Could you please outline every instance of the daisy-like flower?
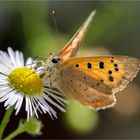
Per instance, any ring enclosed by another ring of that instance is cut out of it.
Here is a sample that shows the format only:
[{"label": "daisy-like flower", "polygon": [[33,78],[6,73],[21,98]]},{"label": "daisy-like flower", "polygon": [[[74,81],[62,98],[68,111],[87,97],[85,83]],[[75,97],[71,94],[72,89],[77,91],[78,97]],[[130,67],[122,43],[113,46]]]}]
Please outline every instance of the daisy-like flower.
[{"label": "daisy-like flower", "polygon": [[24,58],[22,53],[18,51],[14,51],[10,48],[8,48],[8,53],[1,51],[0,52],[0,102],[4,102],[4,107],[8,108],[14,105],[15,111],[16,109],[15,114],[19,114],[18,113],[24,101],[25,103],[25,110],[27,113],[27,119],[28,119],[34,115],[38,118],[38,112],[43,113],[47,113],[47,111],[52,118],[53,116],[57,118],[56,113],[56,111],[51,107],[53,106],[64,112],[65,111],[63,107],[65,102],[66,102],[60,95],[59,91],[56,89],[51,89],[47,84],[47,82],[40,77],[43,67],[44,66],[37,67],[32,58],[28,58],[24,66]]}]

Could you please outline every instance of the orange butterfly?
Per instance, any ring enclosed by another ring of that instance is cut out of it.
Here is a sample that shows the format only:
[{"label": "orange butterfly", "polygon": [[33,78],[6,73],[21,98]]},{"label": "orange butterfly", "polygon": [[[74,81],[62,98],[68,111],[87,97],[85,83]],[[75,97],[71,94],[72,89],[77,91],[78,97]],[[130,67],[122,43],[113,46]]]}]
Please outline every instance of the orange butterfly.
[{"label": "orange butterfly", "polygon": [[139,70],[140,65],[140,61],[135,58],[127,56],[115,56],[81,57],[75,57],[76,54],[82,42],[88,27],[92,20],[96,12],[94,10],[72,38],[60,52],[61,53],[55,54],[50,56],[45,63],[46,71],[46,77],[47,81],[50,86],[48,88],[52,87],[52,89],[58,89],[61,93],[63,95],[70,98],[78,101],[82,104],[92,107],[95,109],[102,109],[108,107],[114,106],[116,100],[114,95],[117,92],[125,88],[128,83],[134,78]]}]

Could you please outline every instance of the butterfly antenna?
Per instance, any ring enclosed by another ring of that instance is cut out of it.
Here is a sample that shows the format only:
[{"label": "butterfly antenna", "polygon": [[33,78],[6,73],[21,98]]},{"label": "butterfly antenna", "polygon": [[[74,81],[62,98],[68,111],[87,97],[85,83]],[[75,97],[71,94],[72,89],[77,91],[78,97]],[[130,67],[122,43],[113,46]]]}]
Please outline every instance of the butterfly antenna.
[{"label": "butterfly antenna", "polygon": [[9,76],[4,73],[0,72],[0,74],[4,76]]},{"label": "butterfly antenna", "polygon": [[59,37],[58,26],[57,27],[56,17],[56,13],[53,9],[52,14],[52,16],[55,28],[57,36],[57,39],[60,47],[60,41],[58,37]]},{"label": "butterfly antenna", "polygon": [[[37,72],[41,71],[45,72],[45,70],[44,69],[41,69],[37,70],[27,75],[25,78],[27,78],[33,74],[35,74]],[[41,76],[42,76],[42,75],[41,74]]]}]

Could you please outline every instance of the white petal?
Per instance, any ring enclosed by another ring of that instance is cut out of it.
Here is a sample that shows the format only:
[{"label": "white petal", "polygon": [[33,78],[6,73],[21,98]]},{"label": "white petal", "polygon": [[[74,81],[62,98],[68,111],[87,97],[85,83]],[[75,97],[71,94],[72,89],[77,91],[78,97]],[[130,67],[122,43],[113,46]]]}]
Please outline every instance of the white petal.
[{"label": "white petal", "polygon": [[[65,105],[64,103],[68,104],[68,101],[67,101],[61,97],[60,92],[57,92],[57,91],[48,88],[45,88],[44,92],[47,93],[47,95],[48,95],[52,97],[63,106]],[[51,92],[51,93],[50,92]],[[50,93],[50,94],[49,94]],[[54,93],[54,94],[53,93]],[[57,94],[57,95],[56,95]],[[60,96],[59,95],[60,95]]]},{"label": "white petal", "polygon": [[38,97],[39,102],[37,102],[43,104],[39,106],[43,109],[41,110],[44,111],[44,109],[48,112],[52,119],[52,115],[57,118],[55,110],[45,101],[43,97],[39,96]]},{"label": "white petal", "polygon": [[16,63],[16,59],[15,54],[12,48],[10,46],[8,49],[8,53],[12,62],[14,68],[18,67]]},{"label": "white petal", "polygon": [[60,96],[62,96],[61,92],[57,90],[52,90],[49,85],[46,79],[44,82],[45,88],[44,92],[45,91],[47,91],[52,93],[52,92]]},{"label": "white petal", "polygon": [[[57,118],[56,113],[53,108],[51,108],[51,106],[41,96],[39,96],[36,99],[39,106],[43,112],[44,113],[48,112],[49,115],[50,115],[51,118],[53,119],[53,116]],[[52,115],[53,115],[53,116]]]},{"label": "white petal", "polygon": [[22,65],[20,61],[20,52],[18,51],[15,52],[16,63],[17,67],[22,67]]},{"label": "white petal", "polygon": [[24,98],[23,95],[20,95],[20,96],[15,107],[16,111],[15,114],[17,115],[20,109]]},{"label": "white petal", "polygon": [[[8,88],[10,86],[8,84],[10,83],[6,80],[2,79],[0,79],[0,85],[3,85],[1,86],[6,85],[7,85]],[[1,77],[0,76],[0,78],[1,78]]]},{"label": "white petal", "polygon": [[[4,59],[0,58],[0,62],[2,66],[3,65],[9,69],[10,69],[14,66],[8,64]],[[10,61],[10,60],[9,59],[9,61]]]},{"label": "white petal", "polygon": [[0,102],[2,102],[8,99],[8,98],[12,98],[12,97],[14,93],[13,91],[10,92],[6,94],[6,95],[1,98],[0,97]]},{"label": "white petal", "polygon": [[2,87],[0,91],[0,98],[4,98],[2,97],[4,96],[9,93],[10,93],[11,89],[8,87]]},{"label": "white petal", "polygon": [[0,51],[0,60],[5,64],[7,64],[5,65],[9,68],[12,68],[12,64],[10,59],[8,55],[7,54],[7,53]]},{"label": "white petal", "polygon": [[[41,110],[39,105],[38,102],[39,102],[37,98],[35,96],[33,101],[36,107],[37,112],[38,110],[42,115],[42,110]],[[46,113],[46,112],[45,111],[45,113]]]},{"label": "white petal", "polygon": [[9,98],[8,98],[4,104],[4,108],[5,107],[9,105],[12,106],[13,105],[17,102],[18,98],[18,94],[15,94],[17,92],[13,91],[14,94],[11,96],[14,96]]},{"label": "white petal", "polygon": [[28,97],[26,95],[25,100],[26,103],[25,104],[25,109],[27,113],[27,120],[29,120],[29,116],[30,118],[29,113],[29,106]]},{"label": "white petal", "polygon": [[32,117],[33,115],[33,111],[31,101],[29,96],[28,100],[29,104],[29,110],[27,110],[31,113],[29,113],[30,115],[28,116]]},{"label": "white petal", "polygon": [[64,108],[63,108],[52,100],[50,97],[43,93],[43,95],[42,96],[49,102],[55,106],[60,110],[63,112],[65,112]]},{"label": "white petal", "polygon": [[31,99],[33,110],[37,118],[38,118],[37,110],[36,105],[34,101],[34,97],[31,98]]},{"label": "white petal", "polygon": [[24,66],[24,60],[23,53],[21,51],[19,54],[20,62],[21,66]]},{"label": "white petal", "polygon": [[25,66],[29,67],[30,68],[32,66],[33,60],[31,57],[29,57],[26,62]]},{"label": "white petal", "polygon": [[51,98],[52,97],[59,103],[63,106],[64,106],[66,105],[62,102],[66,101],[64,100],[60,97],[57,96],[53,94],[51,94]]},{"label": "white petal", "polygon": [[[2,87],[0,88],[0,94],[2,91],[4,91],[8,89],[8,90],[11,90],[11,88],[8,86],[7,87]],[[0,95],[1,95],[1,94]]]},{"label": "white petal", "polygon": [[[7,67],[5,66],[7,65],[1,64],[0,65],[0,72],[2,73],[6,75],[7,74],[11,71],[11,69]],[[0,75],[4,76],[2,74]]]},{"label": "white petal", "polygon": [[[40,96],[36,96],[36,100],[39,105],[41,104],[41,105],[45,106],[46,109],[44,110],[48,112],[50,111],[48,103],[41,97]],[[42,109],[42,111],[43,111],[43,110]]]}]

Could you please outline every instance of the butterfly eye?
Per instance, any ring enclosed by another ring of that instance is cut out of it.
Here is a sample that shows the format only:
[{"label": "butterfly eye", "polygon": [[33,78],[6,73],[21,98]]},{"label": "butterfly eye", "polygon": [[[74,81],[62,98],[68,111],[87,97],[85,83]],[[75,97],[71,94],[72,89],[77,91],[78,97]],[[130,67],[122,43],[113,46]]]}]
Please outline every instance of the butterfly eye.
[{"label": "butterfly eye", "polygon": [[53,58],[52,61],[52,63],[58,63],[60,60],[60,58]]}]

